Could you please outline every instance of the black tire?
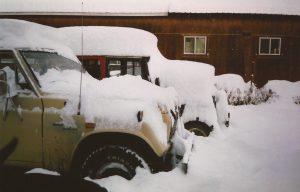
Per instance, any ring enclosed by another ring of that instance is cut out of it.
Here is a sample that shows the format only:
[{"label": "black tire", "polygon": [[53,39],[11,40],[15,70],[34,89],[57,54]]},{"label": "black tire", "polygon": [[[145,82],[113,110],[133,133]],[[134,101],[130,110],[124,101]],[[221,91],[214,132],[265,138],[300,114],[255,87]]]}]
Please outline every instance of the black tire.
[{"label": "black tire", "polygon": [[88,176],[93,179],[98,179],[114,175],[118,175],[129,180],[133,178],[136,173],[135,171],[138,166],[141,167],[148,168],[144,160],[135,152],[125,147],[114,145],[110,145],[108,146],[104,146],[100,147],[95,150],[91,151],[87,157],[83,161],[81,166],[81,170],[82,176]]},{"label": "black tire", "polygon": [[209,126],[205,123],[198,121],[192,121],[185,123],[185,128],[190,131],[194,133],[196,134],[194,135],[206,137],[209,136],[210,132],[213,130],[213,126]]}]

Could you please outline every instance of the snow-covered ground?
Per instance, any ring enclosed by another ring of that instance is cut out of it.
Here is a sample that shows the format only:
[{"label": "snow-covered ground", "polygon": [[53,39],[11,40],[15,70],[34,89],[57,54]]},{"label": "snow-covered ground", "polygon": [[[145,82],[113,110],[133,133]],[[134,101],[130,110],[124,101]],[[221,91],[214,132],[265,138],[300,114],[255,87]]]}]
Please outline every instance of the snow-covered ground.
[{"label": "snow-covered ground", "polygon": [[130,182],[117,176],[95,181],[111,191],[122,192],[132,191],[167,192],[185,191],[190,192],[194,191],[215,192],[281,192],[285,191],[292,192],[297,192],[300,188],[300,168],[299,164],[300,160],[300,106],[295,104],[289,99],[281,97],[270,103],[257,105],[239,106],[231,107],[232,118],[230,127],[222,131],[223,134],[215,137],[211,136],[207,138],[201,137],[196,137],[194,147],[189,164],[189,169],[186,175],[178,168],[170,172],[163,172],[156,174],[150,174],[147,170],[139,169],[136,175]]}]

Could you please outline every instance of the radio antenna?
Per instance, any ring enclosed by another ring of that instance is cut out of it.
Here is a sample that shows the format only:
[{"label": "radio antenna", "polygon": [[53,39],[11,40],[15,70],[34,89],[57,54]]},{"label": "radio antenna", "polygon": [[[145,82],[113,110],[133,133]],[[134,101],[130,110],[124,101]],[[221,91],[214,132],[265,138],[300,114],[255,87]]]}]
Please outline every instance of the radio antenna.
[{"label": "radio antenna", "polygon": [[83,0],[81,2],[81,68],[80,83],[80,88],[79,99],[78,108],[78,112],[77,112],[79,116],[81,113],[81,105],[82,89],[82,85],[83,69]]}]

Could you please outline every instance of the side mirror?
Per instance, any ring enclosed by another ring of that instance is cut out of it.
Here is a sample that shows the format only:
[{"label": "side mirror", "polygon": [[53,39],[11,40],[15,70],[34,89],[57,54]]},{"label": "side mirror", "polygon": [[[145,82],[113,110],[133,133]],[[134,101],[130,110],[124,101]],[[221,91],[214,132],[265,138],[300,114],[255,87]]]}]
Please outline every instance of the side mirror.
[{"label": "side mirror", "polygon": [[5,71],[4,70],[0,70],[0,96],[7,96],[7,95],[9,91],[9,87],[7,81],[7,76]]},{"label": "side mirror", "polygon": [[[7,81],[7,74],[4,70],[0,70],[0,99],[3,100],[3,119],[5,122],[8,113],[9,111],[8,112],[9,103],[10,103],[12,107],[17,114],[21,122],[23,119],[22,114],[18,112],[15,104],[10,93],[10,86],[8,82]],[[1,98],[2,97],[4,98]]]}]

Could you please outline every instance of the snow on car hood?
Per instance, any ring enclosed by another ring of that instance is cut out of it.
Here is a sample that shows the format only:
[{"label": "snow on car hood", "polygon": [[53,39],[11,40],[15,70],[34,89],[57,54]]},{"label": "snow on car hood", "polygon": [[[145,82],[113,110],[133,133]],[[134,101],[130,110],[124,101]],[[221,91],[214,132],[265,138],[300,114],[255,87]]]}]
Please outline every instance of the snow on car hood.
[{"label": "snow on car hood", "polygon": [[[174,88],[163,88],[156,86],[149,82],[141,79],[139,76],[125,76],[108,78],[100,81],[92,77],[87,73],[83,73],[82,78],[81,112],[85,117],[87,122],[94,122],[98,128],[132,129],[136,130],[141,128],[141,124],[137,119],[137,114],[139,110],[144,112],[143,122],[148,123],[152,128],[154,133],[163,145],[167,143],[167,128],[163,121],[159,107],[168,111],[175,110],[175,106],[179,104],[179,99]],[[80,88],[80,72],[71,70],[58,71],[53,69],[38,77],[43,91],[49,93],[48,97],[68,97],[68,102],[61,114],[64,120],[69,121],[68,116],[76,114],[78,105]]]}]

